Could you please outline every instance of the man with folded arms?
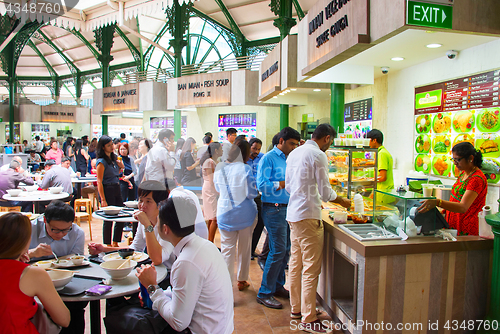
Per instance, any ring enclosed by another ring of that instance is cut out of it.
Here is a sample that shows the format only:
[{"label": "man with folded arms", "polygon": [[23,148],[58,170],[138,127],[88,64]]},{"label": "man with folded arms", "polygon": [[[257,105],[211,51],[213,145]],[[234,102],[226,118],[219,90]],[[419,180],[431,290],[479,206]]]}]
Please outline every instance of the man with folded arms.
[{"label": "man with folded arms", "polygon": [[[32,222],[32,226],[31,241],[29,246],[28,255],[31,260],[37,260],[53,257],[53,252],[59,257],[75,254],[84,255],[85,232],[79,226],[73,223],[75,216],[73,208],[61,201],[55,200],[46,207],[44,217]],[[60,333],[72,333],[83,334],[85,328],[84,309],[89,302],[64,302],[71,313],[71,320],[70,324],[67,328],[63,328]]]},{"label": "man with folded arms", "polygon": [[288,262],[290,249],[290,229],[286,220],[287,208],[289,200],[289,195],[285,189],[285,182],[286,160],[288,155],[297,147],[300,140],[300,133],[291,127],[286,127],[279,133],[279,142],[271,151],[264,155],[259,163],[257,174],[257,188],[262,194],[262,214],[265,226],[268,232],[269,252],[265,265],[261,285],[257,297],[257,302],[269,308],[283,308],[282,303],[275,299],[274,296],[289,299],[289,291],[284,288],[285,280],[285,269]]},{"label": "man with folded arms", "polygon": [[288,156],[285,179],[285,188],[290,194],[289,204],[286,218],[290,225],[291,253],[289,267],[291,318],[296,319],[301,319],[300,329],[310,333],[332,333],[317,319],[316,302],[316,293],[323,255],[324,229],[321,219],[321,200],[337,203],[349,209],[351,204],[349,199],[339,197],[332,188],[329,182],[327,157],[325,152],[332,144],[337,132],[328,124],[320,124],[312,134],[312,139],[296,149]]},{"label": "man with folded arms", "polygon": [[157,284],[157,274],[154,267],[147,265],[137,269],[137,275],[141,283],[147,287],[153,304],[153,309],[157,311],[166,322],[164,330],[173,329],[169,332],[183,331],[187,328],[193,333],[216,333],[221,334],[232,333],[234,329],[233,316],[234,318],[232,285],[227,267],[221,254],[214,244],[194,234],[194,227],[196,216],[196,206],[192,199],[180,196],[170,198],[159,205],[160,237],[174,245],[174,254],[178,257],[172,266],[171,277],[172,287],[164,291]]}]

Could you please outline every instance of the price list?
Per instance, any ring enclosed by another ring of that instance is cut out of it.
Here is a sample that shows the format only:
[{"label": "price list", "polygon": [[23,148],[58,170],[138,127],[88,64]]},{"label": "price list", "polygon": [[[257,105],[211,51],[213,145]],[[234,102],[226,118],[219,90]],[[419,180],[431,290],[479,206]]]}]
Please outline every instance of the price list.
[{"label": "price list", "polygon": [[[488,72],[460,78],[445,82],[417,88],[415,89],[416,97],[416,101],[415,114],[446,112],[473,109],[480,109],[499,106],[500,70],[494,70]],[[442,96],[441,103],[439,103],[439,96],[442,91]]]},{"label": "price list", "polygon": [[372,98],[367,99],[345,104],[344,115],[344,121],[347,122],[357,121],[370,120],[372,119]]},{"label": "price list", "polygon": [[[172,116],[169,116],[165,117],[151,117],[150,120],[150,129],[165,129],[163,128],[173,129],[174,127],[174,117]],[[181,128],[187,128],[187,116],[182,116],[181,119]]]},{"label": "price list", "polygon": [[256,113],[246,113],[244,114],[219,114],[218,127],[256,127]]}]

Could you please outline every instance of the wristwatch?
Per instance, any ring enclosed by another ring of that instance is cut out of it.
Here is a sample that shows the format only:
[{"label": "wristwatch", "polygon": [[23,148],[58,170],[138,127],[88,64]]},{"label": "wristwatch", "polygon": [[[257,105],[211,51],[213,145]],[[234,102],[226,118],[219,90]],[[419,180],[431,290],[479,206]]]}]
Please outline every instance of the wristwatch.
[{"label": "wristwatch", "polygon": [[158,288],[159,290],[160,288],[160,286],[158,285],[149,285],[147,289],[147,291],[150,296],[154,294]]},{"label": "wristwatch", "polygon": [[149,225],[149,226],[145,228],[145,232],[149,232],[149,233],[154,231],[154,227],[153,225]]}]

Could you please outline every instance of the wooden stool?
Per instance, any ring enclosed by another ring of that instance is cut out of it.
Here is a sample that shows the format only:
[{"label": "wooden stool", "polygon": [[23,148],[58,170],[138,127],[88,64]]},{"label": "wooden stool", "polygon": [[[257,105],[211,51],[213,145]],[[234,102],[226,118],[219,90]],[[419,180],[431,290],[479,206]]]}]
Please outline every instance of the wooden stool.
[{"label": "wooden stool", "polygon": [[14,207],[0,207],[0,212],[21,212],[21,206],[16,206]]},{"label": "wooden stool", "polygon": [[[92,242],[92,234],[91,227],[92,217],[91,219],[92,211],[92,204],[90,199],[75,199],[74,207],[75,213],[75,221],[78,226],[80,226],[81,220],[87,220],[88,222],[89,227],[90,239]],[[85,212],[80,212],[81,206],[85,206]]]}]

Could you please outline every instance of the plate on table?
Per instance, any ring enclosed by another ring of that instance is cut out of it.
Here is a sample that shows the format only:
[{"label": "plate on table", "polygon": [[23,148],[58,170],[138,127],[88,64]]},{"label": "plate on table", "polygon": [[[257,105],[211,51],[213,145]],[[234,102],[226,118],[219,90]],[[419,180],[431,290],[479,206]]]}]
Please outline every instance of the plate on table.
[{"label": "plate on table", "polygon": [[479,131],[484,132],[496,132],[500,130],[500,108],[486,108],[479,112],[476,119],[477,123],[477,127]]},{"label": "plate on table", "polygon": [[87,260],[83,260],[83,263],[79,265],[75,265],[71,260],[67,260],[70,262],[66,265],[57,263],[55,260],[52,264],[55,268],[72,268],[76,267],[89,266],[90,264],[91,263]]},{"label": "plate on table", "polygon": [[449,113],[438,113],[438,114],[434,116],[432,129],[434,133],[445,133],[449,131],[451,127],[451,117]]},{"label": "plate on table", "polygon": [[[143,252],[137,252],[137,251],[132,255],[126,258],[133,260],[137,262],[141,262],[147,260],[149,257],[149,255]],[[113,260],[122,259],[118,252],[114,252],[104,256],[103,259],[105,261]]]},{"label": "plate on table", "polygon": [[429,136],[424,134],[420,134],[416,139],[415,144],[415,148],[417,153],[429,153],[431,146],[431,140]]},{"label": "plate on table", "polygon": [[431,115],[427,114],[423,115],[420,115],[416,117],[416,125],[415,123],[417,133],[419,134],[424,133],[429,133],[431,128]]}]

